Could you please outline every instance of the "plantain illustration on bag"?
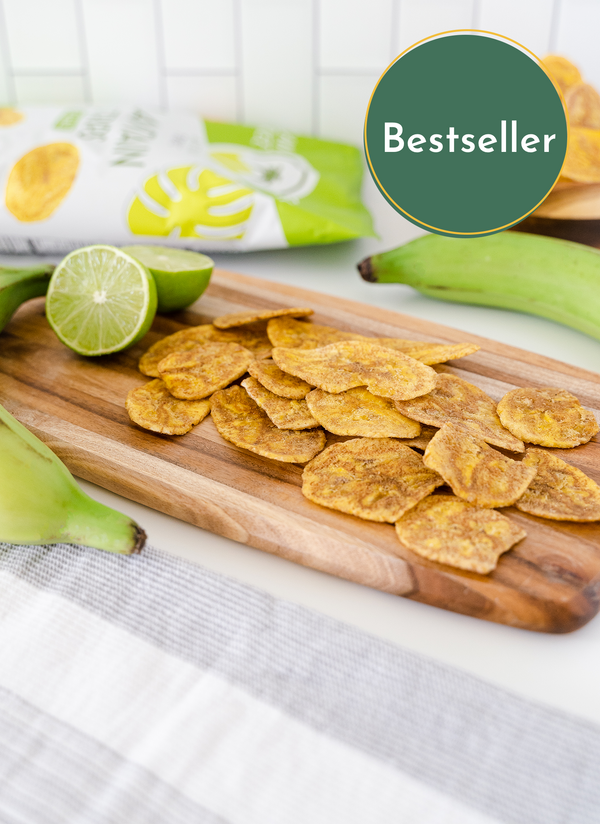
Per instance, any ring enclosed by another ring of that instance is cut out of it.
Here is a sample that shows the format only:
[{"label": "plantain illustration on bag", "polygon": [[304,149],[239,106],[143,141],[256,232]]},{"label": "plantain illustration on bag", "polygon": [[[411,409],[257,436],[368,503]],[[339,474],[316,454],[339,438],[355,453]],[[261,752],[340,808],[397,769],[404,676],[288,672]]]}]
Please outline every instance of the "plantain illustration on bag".
[{"label": "plantain illustration on bag", "polygon": [[373,234],[371,217],[359,198],[363,164],[359,148],[270,129],[203,121],[191,112],[162,113],[140,108],[28,108],[0,110],[0,171],[3,179],[4,203],[0,213],[0,253],[64,253],[91,243],[126,244],[155,242],[204,251],[238,251],[335,242]]}]

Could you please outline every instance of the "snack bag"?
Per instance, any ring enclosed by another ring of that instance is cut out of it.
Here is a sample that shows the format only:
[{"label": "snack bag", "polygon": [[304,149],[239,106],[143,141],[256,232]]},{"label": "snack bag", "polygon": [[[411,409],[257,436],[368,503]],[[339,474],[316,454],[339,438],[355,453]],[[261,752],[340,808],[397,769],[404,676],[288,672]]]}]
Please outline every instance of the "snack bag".
[{"label": "snack bag", "polygon": [[17,110],[0,108],[0,171],[4,195],[0,218],[0,252],[61,254],[90,243],[124,244],[153,242],[204,251],[241,251],[335,242],[373,234],[371,218],[360,199],[362,160],[358,148],[270,129],[203,121],[191,112],[162,113],[141,108],[99,107],[28,107]]}]

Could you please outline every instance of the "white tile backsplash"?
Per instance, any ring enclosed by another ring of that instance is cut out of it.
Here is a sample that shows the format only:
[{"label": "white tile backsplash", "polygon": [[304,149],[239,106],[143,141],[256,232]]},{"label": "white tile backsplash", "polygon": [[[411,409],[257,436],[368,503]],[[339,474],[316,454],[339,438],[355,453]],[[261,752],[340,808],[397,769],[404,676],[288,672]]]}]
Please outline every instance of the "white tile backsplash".
[{"label": "white tile backsplash", "polygon": [[190,109],[201,113],[209,119],[228,121],[235,121],[237,114],[237,79],[232,76],[206,75],[208,76],[168,76],[166,80],[167,98],[169,107],[173,109]]},{"label": "white tile backsplash", "polygon": [[163,102],[164,90],[159,82],[161,51],[158,47],[155,2],[151,0],[82,0],[83,20],[92,99],[98,103],[137,103],[148,106],[160,106]]},{"label": "white tile backsplash", "polygon": [[313,43],[314,21],[313,12],[315,4],[312,0],[240,0],[241,65],[243,94],[242,119],[248,122],[306,133],[313,129],[313,107],[314,64]]},{"label": "white tile backsplash", "polygon": [[337,0],[319,0],[318,25],[319,66],[321,70],[339,71],[341,69],[361,69],[383,71],[391,60],[391,39],[390,22],[392,18],[393,0],[371,0],[367,3],[363,0],[347,0],[342,4]]},{"label": "white tile backsplash", "polygon": [[396,19],[396,51],[400,53],[415,43],[433,34],[448,31],[473,27],[477,0],[396,0],[399,4],[399,13]]},{"label": "white tile backsplash", "polygon": [[598,39],[600,28],[600,0],[0,0],[0,104],[53,103],[135,103],[166,108],[188,108],[216,119],[244,121],[361,144],[366,103],[380,74],[398,53],[424,37],[445,30],[476,27],[509,36],[541,56],[550,51],[564,54],[580,67],[586,79],[600,88],[600,62]]},{"label": "white tile backsplash", "polygon": [[557,24],[556,43],[556,51],[570,58],[580,70],[585,80],[600,90],[600,0],[561,0]]},{"label": "white tile backsplash", "polygon": [[234,0],[160,0],[164,46],[164,56],[167,73],[173,70],[236,70],[234,11]]},{"label": "white tile backsplash", "polygon": [[82,63],[77,22],[76,0],[3,0],[5,23],[13,70],[17,72],[37,70],[81,70]]},{"label": "white tile backsplash", "polygon": [[4,20],[4,10],[0,0],[0,105],[5,104],[12,104],[17,101],[14,89],[14,79],[12,73],[10,58],[8,51],[8,39],[6,26]]},{"label": "white tile backsplash", "polygon": [[555,0],[528,0],[526,6],[528,14],[523,14],[523,0],[479,0],[478,19],[478,28],[496,33],[501,34],[514,40],[534,53],[537,57],[542,57],[549,52]]},{"label": "white tile backsplash", "polygon": [[319,81],[319,113],[318,130],[320,135],[326,138],[361,146],[366,110],[370,96],[379,77],[378,73],[370,75],[359,76],[339,75],[341,76],[328,75],[322,76]]},{"label": "white tile backsplash", "polygon": [[23,75],[14,77],[16,96],[21,104],[83,104],[85,100],[85,92],[83,76],[65,76],[37,75],[31,76]]}]

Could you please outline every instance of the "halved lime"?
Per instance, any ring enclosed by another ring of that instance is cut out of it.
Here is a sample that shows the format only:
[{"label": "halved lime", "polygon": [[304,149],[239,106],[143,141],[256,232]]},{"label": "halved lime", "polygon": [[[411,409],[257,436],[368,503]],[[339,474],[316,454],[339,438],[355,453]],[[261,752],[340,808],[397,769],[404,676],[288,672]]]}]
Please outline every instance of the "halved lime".
[{"label": "halved lime", "polygon": [[94,356],[117,352],[137,342],[149,329],[156,312],[157,300],[155,283],[149,271],[139,262],[121,250],[108,245],[95,245],[76,250],[68,255],[56,268],[50,281],[46,299],[46,315],[51,326],[61,341],[80,355]]},{"label": "halved lime", "polygon": [[165,313],[185,308],[195,301],[206,289],[215,263],[210,257],[196,252],[170,247],[147,245],[123,246],[123,251],[135,258],[150,270],[156,282],[158,299],[158,312]]}]

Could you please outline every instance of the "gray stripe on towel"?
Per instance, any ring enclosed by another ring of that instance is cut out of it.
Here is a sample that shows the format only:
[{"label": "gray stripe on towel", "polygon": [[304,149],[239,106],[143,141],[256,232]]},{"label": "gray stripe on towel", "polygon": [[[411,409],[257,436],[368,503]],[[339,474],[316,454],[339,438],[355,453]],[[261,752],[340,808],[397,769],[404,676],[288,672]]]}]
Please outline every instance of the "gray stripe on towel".
[{"label": "gray stripe on towel", "polygon": [[70,726],[39,710],[10,691],[0,688],[0,820],[5,824],[82,824],[215,824],[226,824],[225,820],[182,795],[149,771],[124,759],[115,752]]},{"label": "gray stripe on towel", "polygon": [[70,545],[16,548],[0,544],[0,569],[6,569],[37,586],[53,590],[174,655],[205,669],[211,669],[247,691],[316,729],[357,748],[479,810],[511,824],[598,824],[600,801],[600,729],[594,725],[521,698],[467,674],[399,648],[346,625],[152,549],[128,559]]}]

